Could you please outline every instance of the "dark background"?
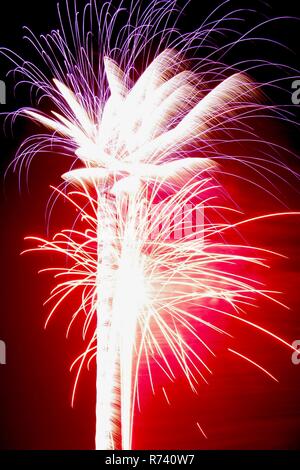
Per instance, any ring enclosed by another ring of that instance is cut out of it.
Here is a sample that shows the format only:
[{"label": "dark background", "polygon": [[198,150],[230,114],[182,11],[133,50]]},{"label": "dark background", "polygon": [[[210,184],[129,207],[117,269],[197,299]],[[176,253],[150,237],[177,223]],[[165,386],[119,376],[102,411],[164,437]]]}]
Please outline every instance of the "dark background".
[{"label": "dark background", "polygon": [[[23,238],[28,235],[43,235],[45,231],[45,208],[51,191],[49,186],[59,184],[60,174],[68,169],[69,162],[55,155],[55,164],[52,158],[35,159],[30,169],[28,187],[24,181],[19,192],[18,176],[11,171],[1,179],[1,295],[0,338],[7,344],[7,365],[0,365],[0,448],[5,449],[93,449],[94,429],[94,369],[85,373],[81,380],[74,409],[70,405],[73,376],[69,372],[69,366],[79,352],[80,336],[76,329],[68,341],[64,337],[69,312],[62,312],[44,332],[43,327],[47,312],[42,303],[49,293],[50,279],[35,273],[43,264],[40,257],[18,255],[27,246]],[[157,393],[153,396],[141,371],[145,383],[141,413],[137,412],[135,424],[134,448],[253,449],[300,449],[300,366],[291,365],[290,352],[266,337],[248,331],[243,340],[243,349],[281,379],[279,385],[270,381],[256,370],[228,354],[220,354],[212,366],[214,371],[209,386],[199,384],[199,395],[193,395],[180,377],[173,385],[161,376],[157,378]],[[284,292],[284,300],[292,310],[286,311],[277,306],[261,303],[261,310],[251,312],[251,319],[261,322],[291,342],[300,338],[299,257],[299,222],[294,218],[262,224],[243,233],[255,244],[283,252],[290,259],[274,262],[268,276],[270,285]],[[22,26],[27,25],[36,32],[47,32],[57,25],[56,0],[41,3],[30,0],[25,2],[7,2],[1,6],[0,29],[0,45],[30,54],[29,46],[22,42]],[[231,53],[227,60],[233,63],[241,57],[267,56],[273,61],[286,63],[299,69],[300,54],[299,21],[284,19],[274,25],[266,27],[262,34],[283,42],[290,48],[291,53],[275,46],[253,43]],[[279,203],[228,180],[228,187],[241,206],[260,213],[266,210],[283,210]],[[3,176],[21,141],[32,132],[32,126],[21,119],[14,127],[13,135],[1,133],[0,162]],[[7,83],[7,105],[1,107],[0,111],[11,111],[29,103],[29,96],[23,91],[14,94],[12,78],[4,79],[9,66],[5,60],[0,58],[0,78]],[[248,2],[266,16],[300,16],[295,1],[285,0],[279,6],[272,2]],[[182,22],[182,27],[187,30],[198,24],[219,3],[214,1],[194,1]],[[291,180],[291,188],[284,184],[277,195],[289,208],[300,210],[300,199],[296,180]],[[299,130],[294,126],[281,124],[282,141],[297,153],[299,149]],[[276,102],[290,104],[291,78],[284,82],[285,91],[274,91],[272,98]],[[64,204],[54,216],[54,224],[58,225],[72,218]],[[164,400],[159,384],[167,389],[172,405],[168,406]],[[201,423],[209,439],[204,439],[195,425],[196,420]],[[296,121],[300,122],[300,105],[292,107]],[[269,79],[261,70],[256,77],[264,81]],[[247,2],[232,2],[232,6],[247,7]],[[290,163],[299,172],[300,166],[296,158]],[[216,337],[216,350],[220,346]]]}]

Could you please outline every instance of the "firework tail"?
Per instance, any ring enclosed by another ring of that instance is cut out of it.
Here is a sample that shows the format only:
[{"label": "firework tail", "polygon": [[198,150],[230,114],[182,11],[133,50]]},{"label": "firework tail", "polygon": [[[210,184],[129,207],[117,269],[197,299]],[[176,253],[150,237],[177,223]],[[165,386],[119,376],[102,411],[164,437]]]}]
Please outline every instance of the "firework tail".
[{"label": "firework tail", "polygon": [[113,305],[113,287],[114,267],[117,261],[115,258],[115,238],[114,227],[110,219],[107,214],[107,199],[100,193],[98,197],[97,224],[97,231],[98,237],[97,244],[98,248],[96,282],[97,309],[96,320],[97,353],[96,358],[96,432],[95,441],[96,449],[112,449],[115,447],[113,441],[113,421],[115,406],[115,385],[117,370],[117,363],[119,355],[117,347],[117,331],[115,327],[115,321]]},{"label": "firework tail", "polygon": [[[130,194],[130,199],[118,197],[114,202],[102,194],[98,194],[98,203],[97,220],[98,230],[98,258],[96,282],[97,300],[97,333],[96,412],[96,449],[113,449],[117,447],[114,439],[114,435],[121,435],[122,444],[121,449],[126,450],[131,449],[132,378],[133,356],[133,351],[136,332],[136,323],[139,312],[139,307],[136,301],[136,291],[138,278],[141,273],[136,264],[138,260],[134,219],[130,220],[126,217],[123,229],[123,236],[118,236],[117,219],[125,202],[127,202],[127,213],[134,212],[133,207],[135,200],[134,194]],[[120,432],[115,431],[119,424]],[[120,417],[116,416],[119,409]]]}]

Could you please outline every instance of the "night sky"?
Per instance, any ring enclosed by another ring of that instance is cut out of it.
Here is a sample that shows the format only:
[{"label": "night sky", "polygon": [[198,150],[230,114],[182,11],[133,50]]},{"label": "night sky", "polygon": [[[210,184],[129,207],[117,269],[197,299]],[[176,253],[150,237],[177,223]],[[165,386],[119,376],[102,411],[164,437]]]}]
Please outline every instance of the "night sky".
[{"label": "night sky", "polygon": [[[0,365],[0,449],[92,449],[94,445],[95,366],[82,374],[73,410],[70,405],[74,374],[69,372],[70,365],[83,348],[78,327],[74,329],[69,339],[64,338],[69,316],[66,305],[44,331],[44,325],[48,310],[42,305],[54,283],[50,277],[36,274],[50,260],[44,255],[19,255],[28,246],[24,240],[27,235],[43,236],[46,232],[45,209],[51,192],[50,185],[59,185],[61,174],[68,170],[70,161],[60,156],[37,156],[31,165],[27,186],[24,172],[20,191],[18,177],[11,169],[4,175],[20,143],[33,132],[33,125],[19,118],[10,133],[9,125],[0,133],[1,199],[1,290],[0,337],[7,345],[7,365]],[[179,373],[174,383],[156,371],[156,394],[152,394],[145,367],[141,367],[141,410],[136,412],[133,440],[133,449],[300,449],[300,367],[292,364],[291,351],[263,335],[229,321],[224,324],[237,339],[235,344],[279,378],[279,383],[273,382],[250,365],[223,351],[223,338],[209,332],[217,357],[208,364],[214,370],[208,385],[199,381],[198,394],[193,394]],[[286,310],[275,304],[261,300],[258,308],[249,309],[247,317],[275,332],[290,342],[300,338],[300,298],[299,294],[300,244],[300,217],[295,216],[269,220],[241,229],[241,236],[252,244],[283,253],[288,258],[272,259],[272,267],[264,275],[268,288],[284,292],[280,299],[291,308]],[[244,181],[220,173],[219,180],[248,217],[273,211],[300,210],[299,181],[283,173],[284,183],[275,177],[274,198],[244,180],[252,173],[245,168],[235,168],[229,163],[226,173],[236,170]],[[22,41],[22,26],[27,25],[37,33],[47,32],[57,26],[56,0],[41,3],[30,0],[24,2],[6,2],[0,17],[0,45],[31,56],[30,46]],[[266,25],[261,34],[285,44],[289,50],[267,43],[250,43],[231,52],[227,59],[230,64],[248,58],[266,57],[271,61],[300,69],[299,20],[283,19],[274,25]],[[295,124],[266,122],[262,134],[299,155],[299,130]],[[0,112],[8,112],[30,104],[30,95],[24,88],[14,91],[12,76],[5,78],[10,65],[0,56],[0,79],[7,83],[7,104],[0,107]],[[280,7],[262,2],[231,2],[233,7],[256,7],[260,16],[298,17],[294,0],[285,0]],[[199,24],[218,2],[214,1],[192,1],[180,26],[187,31]],[[291,105],[291,80],[284,69],[287,80],[281,83],[283,90],[274,90],[271,98],[276,104]],[[52,223],[57,232],[65,223],[71,225],[73,215],[63,202],[54,211]],[[282,150],[279,157],[296,171],[300,173],[300,160]],[[254,73],[256,79],[263,81],[272,80],[271,72],[260,70]],[[296,122],[300,123],[300,105],[291,107]],[[240,153],[258,151],[249,145],[239,149]],[[171,405],[166,404],[161,387],[167,390]],[[204,438],[195,423],[200,423],[209,439]],[[278,72],[278,65],[274,70],[274,78]],[[228,143],[233,154],[234,146]],[[257,184],[262,184],[258,175]]]}]

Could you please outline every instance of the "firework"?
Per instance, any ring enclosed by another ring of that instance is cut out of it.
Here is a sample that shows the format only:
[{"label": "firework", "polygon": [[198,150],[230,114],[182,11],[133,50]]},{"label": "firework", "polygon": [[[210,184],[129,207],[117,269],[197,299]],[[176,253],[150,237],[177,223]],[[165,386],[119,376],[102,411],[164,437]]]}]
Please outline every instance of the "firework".
[{"label": "firework", "polygon": [[[179,35],[172,18],[182,14],[173,0],[164,3],[152,1],[142,10],[133,2],[128,9],[108,3],[98,8],[94,2],[86,4],[81,27],[68,10],[69,39],[62,19],[60,29],[39,41],[29,32],[28,38],[40,54],[48,70],[46,75],[33,64],[5,51],[18,66],[18,70],[35,88],[39,97],[51,99],[51,110],[23,109],[19,112],[50,130],[52,146],[76,157],[81,166],[62,175],[66,186],[54,190],[78,210],[85,230],[66,229],[47,240],[34,238],[38,245],[29,251],[55,251],[68,257],[68,266],[49,268],[59,281],[47,301],[55,303],[46,322],[75,291],[81,292],[81,303],[72,315],[70,325],[84,312],[83,336],[89,338],[89,345],[73,364],[77,369],[73,400],[79,376],[84,364],[96,358],[96,449],[131,449],[135,400],[139,401],[138,372],[143,357],[146,362],[152,384],[152,363],[157,364],[171,380],[176,375],[170,355],[183,372],[192,389],[196,390],[199,377],[206,381],[211,371],[194,344],[198,344],[214,356],[213,349],[195,327],[197,323],[226,336],[230,334],[194,312],[201,306],[239,321],[265,333],[289,347],[288,342],[242,316],[243,308],[252,303],[259,295],[279,303],[255,278],[235,274],[231,266],[242,264],[265,266],[264,255],[273,254],[259,248],[228,245],[222,235],[247,221],[233,223],[205,220],[205,225],[194,217],[202,211],[219,215],[238,211],[218,202],[217,160],[231,155],[219,155],[217,143],[226,141],[236,128],[254,138],[248,120],[269,109],[263,104],[259,86],[247,74],[214,59],[217,48],[200,60],[190,59],[188,54],[205,42],[208,28],[218,31],[219,20],[209,20],[192,34]],[[21,148],[16,160],[21,163],[49,145],[49,134],[30,137]],[[234,354],[247,361],[276,380],[271,373],[242,353],[229,349]],[[210,305],[207,300],[214,300],[230,306],[233,310]],[[85,31],[86,20],[90,17],[91,31]],[[197,421],[197,426],[206,439],[206,434]]]}]

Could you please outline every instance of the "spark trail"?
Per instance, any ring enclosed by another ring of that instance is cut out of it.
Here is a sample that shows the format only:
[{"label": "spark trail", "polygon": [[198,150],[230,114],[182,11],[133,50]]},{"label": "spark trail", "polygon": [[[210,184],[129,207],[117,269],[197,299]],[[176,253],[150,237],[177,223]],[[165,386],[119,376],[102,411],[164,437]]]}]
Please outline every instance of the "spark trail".
[{"label": "spark trail", "polygon": [[[57,147],[57,151],[76,156],[81,165],[62,175],[66,186],[53,190],[77,209],[86,229],[65,229],[50,240],[32,238],[38,245],[28,251],[53,251],[68,257],[68,266],[49,268],[59,281],[47,301],[54,304],[47,322],[68,297],[79,291],[81,302],[71,319],[70,325],[84,313],[83,336],[90,340],[86,351],[76,359],[77,372],[73,397],[83,365],[96,358],[96,449],[131,449],[135,401],[139,402],[138,372],[142,358],[146,360],[152,384],[152,363],[156,363],[171,380],[175,377],[173,359],[195,391],[200,376],[204,381],[211,372],[198,349],[191,345],[196,342],[213,356],[213,349],[196,329],[197,324],[226,336],[230,334],[194,312],[200,307],[225,315],[267,334],[289,347],[289,343],[261,326],[243,318],[243,309],[259,296],[280,302],[254,278],[235,274],[232,266],[244,265],[265,266],[265,258],[275,254],[259,248],[227,244],[222,234],[246,221],[232,223],[223,221],[238,211],[219,201],[219,188],[214,176],[218,167],[215,161],[232,157],[219,154],[217,143],[227,141],[236,128],[255,140],[249,120],[270,111],[270,107],[263,104],[259,86],[247,73],[225,65],[215,58],[220,49],[212,47],[205,58],[196,61],[188,58],[195,48],[205,44],[209,34],[222,30],[219,19],[213,19],[215,12],[192,34],[178,34],[175,21],[182,13],[173,0],[164,2],[152,1],[142,8],[139,2],[130,2],[127,11],[122,2],[116,9],[111,1],[99,6],[95,2],[87,3],[80,26],[78,16],[74,20],[67,4],[68,20],[61,18],[60,29],[38,40],[29,30],[27,38],[41,57],[48,74],[10,51],[2,50],[16,65],[16,69],[37,92],[40,102],[46,97],[51,103],[50,111],[31,108],[21,109],[20,113],[46,128],[50,133],[27,139],[17,155],[16,162],[22,164],[41,150]],[[204,207],[207,214],[220,214],[219,222],[206,220],[205,225],[195,222],[194,215]],[[273,378],[271,373],[237,351],[228,349]],[[232,309],[209,306],[208,299],[220,301]],[[238,12],[234,11],[224,16],[223,22],[234,21]],[[219,56],[232,46],[228,42]],[[207,436],[197,422],[202,435]]]}]

